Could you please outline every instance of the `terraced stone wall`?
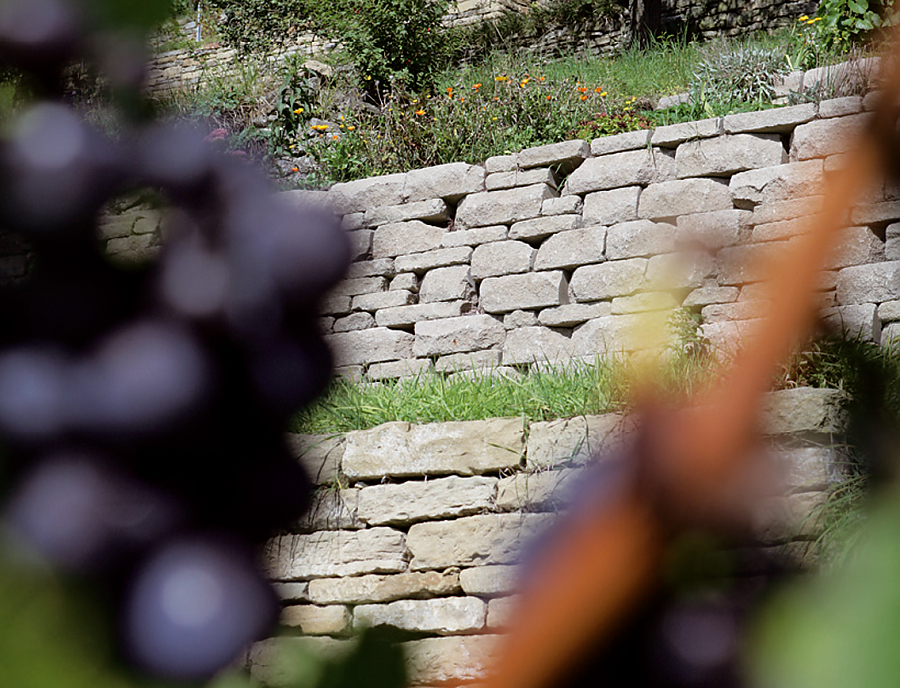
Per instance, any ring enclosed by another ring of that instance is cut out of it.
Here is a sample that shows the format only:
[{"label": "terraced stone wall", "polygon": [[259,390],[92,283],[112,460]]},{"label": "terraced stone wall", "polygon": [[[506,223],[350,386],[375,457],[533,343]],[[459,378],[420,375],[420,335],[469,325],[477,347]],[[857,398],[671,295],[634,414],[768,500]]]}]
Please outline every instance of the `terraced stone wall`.
[{"label": "terraced stone wall", "polygon": [[[413,686],[437,686],[453,681],[477,681],[482,676],[517,598],[520,557],[534,538],[564,516],[568,493],[594,456],[610,461],[617,447],[629,439],[630,426],[621,416],[613,414],[526,424],[518,418],[412,426],[397,422],[340,436],[293,436],[296,451],[320,485],[314,509],[301,524],[271,541],[266,555],[270,573],[287,604],[281,620],[289,636],[259,643],[248,655],[253,675],[278,683],[277,653],[302,647],[326,655],[344,652],[354,631],[368,625],[388,625],[408,634],[404,645]],[[787,496],[759,502],[752,527],[763,546],[780,548],[787,556],[805,557],[805,541],[816,534],[815,519],[807,516],[823,499],[823,492],[845,473],[845,457],[832,441],[845,423],[839,391],[801,388],[771,394],[764,416],[776,465],[782,469]]]}]

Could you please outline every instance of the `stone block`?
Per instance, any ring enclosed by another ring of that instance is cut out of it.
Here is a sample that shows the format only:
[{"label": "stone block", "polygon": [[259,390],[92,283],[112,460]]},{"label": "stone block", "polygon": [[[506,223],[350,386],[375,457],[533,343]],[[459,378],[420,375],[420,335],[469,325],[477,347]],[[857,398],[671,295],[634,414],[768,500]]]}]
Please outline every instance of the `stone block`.
[{"label": "stone block", "polygon": [[349,266],[346,277],[349,278],[381,277],[390,278],[394,277],[396,271],[394,267],[394,260],[387,258],[383,259],[364,260],[353,263]]},{"label": "stone block", "polygon": [[873,203],[854,207],[851,212],[850,219],[855,224],[872,224],[886,222],[894,222],[900,219],[900,201],[884,201],[886,202]]},{"label": "stone block", "polygon": [[247,654],[247,662],[251,678],[256,682],[268,686],[282,686],[289,685],[296,680],[296,670],[292,667],[292,663],[284,661],[284,656],[306,656],[310,655],[338,662],[355,648],[355,642],[348,639],[341,640],[323,636],[313,637],[281,636],[255,643]]},{"label": "stone block", "polygon": [[570,338],[558,332],[539,326],[531,327],[523,327],[509,331],[502,352],[502,361],[504,365],[528,364],[539,361],[566,359],[572,355],[572,344]]},{"label": "stone block", "polygon": [[426,273],[421,283],[419,294],[420,303],[430,303],[442,301],[470,300],[475,292],[475,285],[468,265],[460,265],[432,269]]},{"label": "stone block", "polygon": [[810,433],[835,434],[842,432],[846,428],[847,416],[844,406],[846,399],[845,394],[839,390],[820,388],[801,387],[769,393],[766,397],[761,420],[762,426],[768,434],[776,435]]},{"label": "stone block", "polygon": [[657,110],[662,110],[682,104],[691,102],[691,97],[689,93],[684,92],[680,93],[662,96],[658,101],[654,109]]},{"label": "stone block", "polygon": [[535,185],[511,189],[470,194],[459,203],[456,216],[456,224],[463,229],[501,224],[507,224],[538,217],[540,213],[543,200],[555,196],[555,192],[546,184]]},{"label": "stone block", "polygon": [[608,316],[589,321],[575,328],[572,335],[573,352],[577,356],[598,358],[619,353],[660,349],[673,341],[669,322],[670,312],[648,312],[638,314]]},{"label": "stone block", "polygon": [[771,302],[762,300],[743,300],[732,303],[707,305],[701,311],[702,321],[707,322],[749,320],[762,318],[772,307]]},{"label": "stone block", "polygon": [[439,198],[454,203],[468,194],[474,194],[484,190],[485,168],[461,162],[457,162],[427,168],[410,171],[407,176],[404,192],[407,200],[412,202]]},{"label": "stone block", "polygon": [[417,294],[419,287],[419,281],[418,276],[412,273],[406,273],[395,276],[391,281],[388,288],[391,291],[406,291]]},{"label": "stone block", "polygon": [[809,160],[800,162],[770,166],[739,173],[731,178],[729,187],[735,207],[751,209],[759,204],[777,201],[788,201],[801,197],[814,196],[821,193],[823,181],[823,164],[821,160]]},{"label": "stone block", "polygon": [[401,272],[412,272],[418,274],[422,274],[434,268],[468,263],[473,251],[471,247],[463,246],[452,248],[441,248],[425,252],[402,256],[398,256],[395,260],[397,270]]},{"label": "stone block", "polygon": [[376,381],[418,376],[427,374],[432,372],[434,368],[433,363],[430,359],[407,359],[409,360],[393,361],[373,364],[368,367],[366,371],[366,378],[372,381]]},{"label": "stone block", "polygon": [[399,599],[417,599],[456,594],[460,592],[460,573],[453,568],[443,572],[432,571],[403,573],[392,575],[370,575],[341,578],[321,578],[309,581],[308,598],[316,604],[356,604],[388,602]]},{"label": "stone block", "polygon": [[651,137],[651,145],[672,148],[685,141],[716,136],[720,133],[721,123],[720,118],[711,118],[702,120],[662,126],[655,129]]},{"label": "stone block", "polygon": [[[416,296],[408,290],[393,290],[369,294],[365,294],[353,297],[352,302],[352,309],[358,311],[364,311],[373,312],[381,309],[398,307],[412,304],[416,302]],[[365,327],[374,326],[374,318],[371,323]]]},{"label": "stone block", "polygon": [[277,537],[268,543],[264,557],[269,577],[278,580],[299,580],[318,577],[347,576],[368,573],[393,573],[405,570],[407,553],[406,536],[401,532],[388,528],[379,528],[349,531],[322,531],[310,534],[294,534]]},{"label": "stone block", "polygon": [[577,302],[596,301],[632,294],[642,287],[648,260],[639,258],[625,260],[613,261],[597,265],[581,266],[574,271],[571,282],[571,294]]},{"label": "stone block", "polygon": [[[363,212],[369,209],[381,206],[394,206],[405,202],[404,190],[407,180],[407,174],[399,173],[335,184],[328,192],[328,200],[336,212],[341,215],[358,212]],[[433,194],[425,198],[436,198]]]},{"label": "stone block", "polygon": [[657,149],[644,149],[628,151],[588,159],[568,177],[563,189],[563,195],[582,194],[589,192],[638,185],[645,185],[675,178],[675,162],[673,157]]},{"label": "stone block", "polygon": [[900,299],[900,261],[890,261],[870,265],[852,266],[838,271],[837,294],[838,302],[842,304],[875,303]]},{"label": "stone block", "polygon": [[386,476],[400,477],[430,475],[473,475],[517,466],[524,447],[524,433],[521,419],[513,418],[417,425],[400,422],[387,423],[375,428],[347,433],[342,465],[343,472],[351,479],[379,480]]},{"label": "stone block", "polygon": [[900,321],[900,301],[888,301],[879,305],[877,309],[877,315],[882,322],[893,322]]},{"label": "stone block", "polygon": [[445,223],[449,220],[448,207],[442,199],[431,199],[431,200],[407,203],[401,205],[376,207],[365,210],[364,221],[367,226],[376,226],[413,220],[419,220],[433,224]]},{"label": "stone block", "polygon": [[508,229],[505,225],[495,225],[467,230],[456,230],[446,233],[442,240],[442,245],[446,247],[467,246],[475,246],[489,242],[506,240]]},{"label": "stone block", "polygon": [[722,287],[712,284],[696,288],[688,294],[683,303],[683,307],[692,307],[720,303],[730,303],[737,300],[740,290],[736,287]]},{"label": "stone block", "polygon": [[410,685],[419,686],[454,684],[473,681],[485,677],[488,668],[495,655],[501,637],[497,635],[474,635],[434,638],[429,638],[402,644],[407,659]]},{"label": "stone block", "polygon": [[643,190],[640,196],[638,208],[638,216],[643,219],[658,220],[673,219],[680,215],[700,213],[733,208],[727,183],[718,180],[710,179],[682,179],[662,182],[650,186]]},{"label": "stone block", "polygon": [[405,525],[426,520],[446,519],[476,514],[491,510],[497,493],[497,479],[484,477],[464,477],[451,476],[428,481],[409,481],[398,484],[382,484],[363,488],[359,495],[359,518],[370,525]]},{"label": "stone block", "polygon": [[638,200],[642,187],[633,186],[605,191],[594,192],[585,196],[582,217],[585,225],[609,225],[637,219]]},{"label": "stone block", "polygon": [[532,309],[560,305],[568,302],[568,283],[562,270],[487,278],[481,283],[480,294],[480,305],[488,313],[502,313],[520,309]]},{"label": "stone block", "polygon": [[607,302],[599,302],[586,304],[574,303],[541,310],[537,318],[538,322],[546,327],[558,327],[565,328],[574,326],[589,320],[611,314],[611,304]]},{"label": "stone block", "polygon": [[887,226],[885,232],[885,244],[884,249],[886,260],[900,260],[900,223],[892,223]]},{"label": "stone block", "polygon": [[724,117],[724,130],[726,134],[732,134],[748,132],[787,133],[791,132],[795,126],[811,121],[815,118],[817,109],[815,103],[808,103],[794,106],[777,108],[751,112],[731,114]]},{"label": "stone block", "polygon": [[556,233],[578,228],[583,223],[580,215],[566,215],[545,216],[515,223],[509,229],[509,239],[532,240],[539,240]]},{"label": "stone block", "polygon": [[459,581],[463,591],[467,594],[482,597],[491,597],[501,595],[506,595],[515,591],[518,579],[518,570],[517,566],[495,565],[493,566],[478,566],[461,570],[459,574]]},{"label": "stone block", "polygon": [[754,536],[764,543],[770,544],[784,542],[794,539],[809,539],[817,534],[821,529],[821,525],[814,517],[814,511],[824,503],[825,495],[821,492],[809,492],[761,500],[754,506],[751,525]]},{"label": "stone block", "polygon": [[855,147],[857,139],[861,136],[871,120],[872,112],[852,116],[812,121],[798,126],[793,132],[791,147],[791,160],[803,160],[813,158],[820,158],[849,151]]},{"label": "stone block", "polygon": [[410,253],[428,251],[441,247],[443,237],[448,232],[444,229],[415,220],[407,222],[387,224],[380,227],[374,233],[372,252],[374,258],[391,258],[399,256],[404,256]]},{"label": "stone block", "polygon": [[506,331],[502,323],[488,315],[472,314],[440,320],[421,321],[415,324],[415,341],[412,349],[416,356],[423,357],[483,350],[499,347],[505,341]]},{"label": "stone block", "polygon": [[329,296],[337,296],[339,295],[352,297],[357,295],[381,292],[385,290],[388,283],[386,278],[378,276],[348,279],[342,281],[334,288],[330,291]]},{"label": "stone block", "polygon": [[835,117],[842,117],[859,113],[863,110],[863,104],[861,96],[847,96],[821,101],[819,104],[818,114],[819,118],[823,119]]},{"label": "stone block", "polygon": [[365,217],[365,212],[346,213],[341,219],[341,226],[343,230],[350,231],[362,229],[366,228]]},{"label": "stone block", "polygon": [[776,465],[780,469],[783,486],[793,492],[807,492],[827,489],[843,479],[846,475],[849,462],[845,453],[837,448],[828,446],[777,447],[773,453]]},{"label": "stone block", "polygon": [[776,165],[787,162],[787,155],[777,134],[728,134],[713,138],[683,142],[676,151],[676,173],[679,178],[710,176],[720,177],[743,171]]},{"label": "stone block", "polygon": [[600,226],[586,228],[560,232],[547,238],[540,247],[534,260],[534,270],[568,269],[587,264],[604,262],[604,251],[607,241],[607,228]]},{"label": "stone block", "polygon": [[773,269],[772,262],[782,256],[787,242],[774,241],[761,244],[753,244],[742,246],[728,247],[719,252],[719,283],[724,286],[739,285],[749,282],[757,282],[767,278]]},{"label": "stone block", "polygon": [[889,346],[897,346],[898,344],[897,340],[900,338],[900,325],[895,322],[890,322],[882,329],[880,342],[884,345]]},{"label": "stone block", "polygon": [[350,629],[352,617],[348,608],[342,605],[317,606],[313,605],[292,605],[284,608],[279,622],[284,626],[297,627],[304,635],[342,635]]},{"label": "stone block", "polygon": [[825,325],[849,338],[860,338],[880,344],[881,322],[877,315],[877,306],[871,302],[861,304],[841,305],[834,308],[828,309],[820,313],[820,317]]},{"label": "stone block", "polygon": [[379,626],[389,626],[407,631],[445,635],[451,635],[467,633],[481,629],[486,621],[486,604],[480,599],[468,596],[417,600],[401,600],[385,604],[358,605],[353,611],[353,625],[355,629]]},{"label": "stone block", "polygon": [[536,422],[530,423],[526,454],[527,466],[532,469],[544,469],[567,465],[581,465],[598,457],[604,452],[608,452],[623,436],[626,426],[622,416],[618,414],[606,414],[595,416],[580,416],[570,419]]},{"label": "stone block", "polygon": [[649,146],[652,130],[638,130],[594,139],[591,143],[591,154],[594,156],[599,156],[643,148]]},{"label": "stone block", "polygon": [[512,621],[514,612],[521,601],[519,596],[511,596],[502,598],[492,599],[488,603],[486,626],[491,629],[504,629],[509,627]]},{"label": "stone block", "polygon": [[669,292],[644,292],[630,296],[617,297],[612,300],[611,315],[617,315],[656,311],[672,311],[679,305],[674,296]]},{"label": "stone block", "polygon": [[543,201],[541,209],[541,215],[544,216],[574,214],[582,214],[583,203],[581,198],[577,196],[562,196],[564,197],[548,198]]},{"label": "stone block", "polygon": [[806,197],[799,197],[788,200],[769,202],[758,205],[754,208],[750,224],[757,225],[796,219],[805,217],[809,218],[821,212],[824,206],[824,195]]},{"label": "stone block", "polygon": [[472,277],[479,282],[485,278],[527,272],[531,269],[537,251],[529,244],[519,241],[508,240],[482,244],[475,249],[471,259]]},{"label": "stone block", "polygon": [[609,228],[606,237],[606,257],[611,260],[649,256],[674,251],[676,234],[674,225],[663,223],[657,223],[646,220],[636,220],[615,225]]},{"label": "stone block", "polygon": [[545,168],[535,168],[537,169],[525,170],[517,169],[512,171],[495,173],[488,175],[485,181],[485,187],[487,191],[491,191],[540,184],[546,184],[554,189],[558,187],[558,180],[556,175],[552,170]]},{"label": "stone block", "polygon": [[369,313],[353,313],[353,314],[333,320],[331,331],[336,333],[341,332],[347,332],[365,329],[375,326],[374,317]]},{"label": "stone block", "polygon": [[320,434],[306,435],[302,434],[288,433],[286,439],[291,455],[298,459],[315,485],[328,485],[333,484],[338,475],[344,448],[343,438],[339,436]]},{"label": "stone block", "polygon": [[749,228],[752,216],[751,211],[731,209],[679,216],[676,221],[678,242],[695,243],[710,249],[715,250],[738,243],[741,238]]},{"label": "stone block", "polygon": [[468,312],[471,308],[471,303],[467,301],[448,301],[446,302],[424,303],[385,309],[377,311],[375,315],[376,323],[379,327],[406,329],[412,329],[415,323],[420,321],[433,320],[456,317]]},{"label": "stone block", "polygon": [[756,225],[751,233],[750,240],[753,242],[762,242],[791,239],[810,230],[811,220],[808,218],[796,218],[791,220],[787,220]]},{"label": "stone block", "polygon": [[506,511],[556,511],[565,505],[572,494],[571,490],[577,471],[559,471],[523,472],[501,479],[498,485],[496,504],[499,509]]},{"label": "stone block", "polygon": [[412,358],[412,351],[414,338],[411,334],[383,327],[376,327],[367,329],[324,336],[332,352],[336,366],[346,366]]},{"label": "stone block", "polygon": [[878,237],[869,227],[862,227],[849,227],[841,230],[836,247],[827,263],[826,268],[832,269],[877,262],[884,259],[884,245]]},{"label": "stone block", "polygon": [[[484,350],[443,356],[436,361],[435,368],[437,372],[446,373],[453,373],[470,370],[489,370],[500,366],[501,358],[501,350]],[[504,329],[509,329],[504,323]]]},{"label": "stone block", "polygon": [[487,174],[515,170],[517,165],[517,155],[502,155],[490,157],[485,161],[485,169]]},{"label": "stone block", "polygon": [[548,167],[552,166],[560,170],[562,174],[567,174],[580,165],[584,159],[591,155],[591,146],[584,140],[571,140],[558,143],[544,145],[523,150],[518,155],[518,166],[524,169],[539,167]]},{"label": "stone block", "polygon": [[529,327],[536,326],[538,322],[536,314],[531,311],[516,310],[506,314],[503,317],[503,322],[505,329],[509,330],[524,327]]},{"label": "stone block", "polygon": [[281,583],[274,583],[273,585],[280,599],[284,602],[306,602],[310,601],[308,594],[308,582],[283,582]]},{"label": "stone block", "polygon": [[507,564],[516,562],[525,545],[551,522],[546,515],[539,514],[491,514],[465,517],[449,521],[439,521],[419,523],[410,527],[407,537],[407,543],[413,558],[410,563],[411,570],[444,569],[450,566],[469,566],[485,564]]}]

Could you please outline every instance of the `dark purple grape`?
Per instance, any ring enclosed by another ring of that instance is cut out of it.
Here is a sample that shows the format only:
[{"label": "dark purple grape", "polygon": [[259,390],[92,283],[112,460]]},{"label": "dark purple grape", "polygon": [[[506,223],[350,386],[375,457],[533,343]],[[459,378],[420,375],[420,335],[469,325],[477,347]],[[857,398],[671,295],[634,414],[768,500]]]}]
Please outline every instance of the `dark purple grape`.
[{"label": "dark purple grape", "polygon": [[0,353],[0,432],[18,443],[27,445],[50,442],[59,437],[66,427],[67,419],[66,410],[71,363],[61,351],[43,347],[10,349]]},{"label": "dark purple grape", "polygon": [[235,659],[244,647],[263,636],[277,620],[279,605],[274,592],[253,564],[252,557],[228,540],[197,536],[180,538],[166,544],[146,560],[135,574],[122,607],[122,642],[126,652],[139,666],[156,675],[175,680],[199,680],[210,676]]},{"label": "dark purple grape", "polygon": [[204,186],[211,183],[214,165],[213,152],[197,129],[185,123],[160,123],[152,125],[140,134],[136,147],[135,168],[144,178],[148,185],[162,188],[178,200],[188,200]]}]

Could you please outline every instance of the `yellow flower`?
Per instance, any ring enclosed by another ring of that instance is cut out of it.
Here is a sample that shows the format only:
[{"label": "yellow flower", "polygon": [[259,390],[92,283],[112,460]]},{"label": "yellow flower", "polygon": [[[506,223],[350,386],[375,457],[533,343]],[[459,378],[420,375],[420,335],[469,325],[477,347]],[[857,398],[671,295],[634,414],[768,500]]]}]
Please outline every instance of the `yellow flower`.
[{"label": "yellow flower", "polygon": [[422,109],[415,111],[415,115],[420,116],[425,114],[425,111]]},{"label": "yellow flower", "polygon": [[345,120],[344,115],[340,115],[340,120],[343,121]]},{"label": "yellow flower", "polygon": [[318,125],[311,125],[311,129],[318,131],[324,131],[328,129],[329,125],[325,124],[322,124]]},{"label": "yellow flower", "polygon": [[344,128],[344,124],[340,124],[339,127],[340,128]]},{"label": "yellow flower", "polygon": [[294,114],[300,114],[304,112],[304,109],[301,107],[294,110],[293,111]]},{"label": "yellow flower", "polygon": [[348,131],[353,131],[355,130],[355,126],[351,125],[348,125],[347,127]]},{"label": "yellow flower", "polygon": [[798,22],[803,22],[808,20],[809,19],[808,15],[801,15],[803,16],[799,17]]},{"label": "yellow flower", "polygon": [[503,75],[495,77],[495,81],[502,82],[508,81],[509,77],[505,75]]},{"label": "yellow flower", "polygon": [[491,118],[491,121],[495,121],[499,118],[495,116]]}]

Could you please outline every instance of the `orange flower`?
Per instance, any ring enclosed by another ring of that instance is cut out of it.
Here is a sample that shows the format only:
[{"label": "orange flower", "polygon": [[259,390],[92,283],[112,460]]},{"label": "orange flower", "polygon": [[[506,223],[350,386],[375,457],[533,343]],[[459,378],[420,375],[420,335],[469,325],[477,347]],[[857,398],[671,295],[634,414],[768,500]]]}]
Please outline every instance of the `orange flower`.
[{"label": "orange flower", "polygon": [[416,110],[414,114],[418,116],[424,115],[425,113],[426,112],[422,109],[418,110]]},{"label": "orange flower", "polygon": [[586,87],[580,86],[582,87],[578,87],[577,90],[578,92],[583,94],[584,93],[588,90]]},{"label": "orange flower", "polygon": [[299,168],[296,166],[295,166],[291,168],[291,172],[299,172]]},{"label": "orange flower", "polygon": [[581,95],[580,98],[581,101],[583,101],[587,99],[587,96],[585,95]]},{"label": "orange flower", "polygon": [[348,125],[347,127],[348,131],[352,131],[355,130],[355,126],[351,125]]},{"label": "orange flower", "polygon": [[447,94],[450,99],[454,98],[453,97],[453,87],[451,86],[449,87],[447,87]]},{"label": "orange flower", "polygon": [[480,83],[475,83],[477,84],[473,84],[472,88],[476,90],[480,88],[483,85]]},{"label": "orange flower", "polygon": [[338,140],[340,138],[339,135],[335,134],[332,137],[333,140]]},{"label": "orange flower", "polygon": [[549,101],[553,99],[552,98],[550,95],[547,95],[545,99]]},{"label": "orange flower", "polygon": [[603,90],[601,86],[599,86],[594,89],[594,91],[597,93],[601,93]]}]

